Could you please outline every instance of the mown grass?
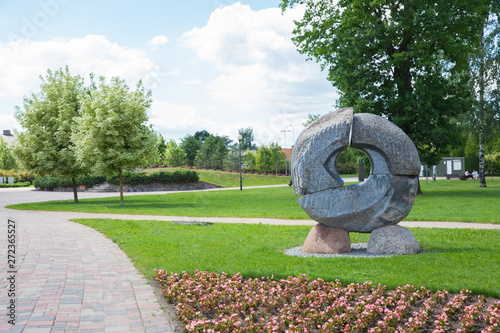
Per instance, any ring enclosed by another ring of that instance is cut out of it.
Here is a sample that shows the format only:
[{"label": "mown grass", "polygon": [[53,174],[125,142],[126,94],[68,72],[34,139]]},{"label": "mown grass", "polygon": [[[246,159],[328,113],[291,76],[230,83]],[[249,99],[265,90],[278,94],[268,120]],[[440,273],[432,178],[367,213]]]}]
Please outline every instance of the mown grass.
[{"label": "mown grass", "polygon": [[[26,210],[38,210],[133,214],[202,217],[237,217],[295,219],[309,219],[307,215],[300,207],[291,187],[287,187],[218,191],[173,193],[165,195],[125,195],[125,205],[121,206],[118,198],[85,199],[75,204],[72,200],[12,205],[7,208]],[[486,188],[479,188],[478,182],[469,181],[439,180],[435,183],[422,181],[421,183],[424,194],[417,196],[413,209],[405,220],[410,221],[450,221],[479,222],[500,224],[500,182],[490,182]]]},{"label": "mown grass", "polygon": [[439,180],[435,182],[421,180],[422,189],[424,194],[417,196],[413,207],[409,215],[405,220],[410,221],[458,221],[471,222],[500,223],[500,178],[493,181],[488,179],[486,188],[480,188],[478,181],[461,181],[456,179],[450,180]]},{"label": "mown grass", "polygon": [[[239,172],[233,172],[209,170],[196,170],[199,176],[199,180],[205,182],[224,187],[239,187]],[[250,174],[242,173],[242,183],[244,187],[251,186],[276,185],[281,184],[290,184],[291,176],[266,175],[260,174]],[[141,171],[149,174],[164,171],[174,171],[179,168],[154,168]]]},{"label": "mown grass", "polygon": [[[76,221],[96,229],[118,244],[145,276],[152,277],[155,269],[165,269],[168,273],[185,271],[192,273],[197,270],[234,274],[239,272],[245,277],[273,276],[280,278],[305,274],[311,279],[322,278],[328,281],[339,279],[344,283],[371,281],[376,284],[381,283],[391,289],[408,284],[427,287],[434,290],[443,289],[453,292],[466,288],[477,294],[500,297],[500,263],[499,230],[441,229],[410,228],[421,244],[423,254],[372,258],[348,257],[326,258],[306,258],[286,256],[283,252],[289,248],[302,245],[311,226],[282,226],[258,224],[227,224],[217,223],[211,226],[178,225],[171,222],[98,219],[82,219]],[[367,242],[370,235],[351,233],[351,243]]]}]

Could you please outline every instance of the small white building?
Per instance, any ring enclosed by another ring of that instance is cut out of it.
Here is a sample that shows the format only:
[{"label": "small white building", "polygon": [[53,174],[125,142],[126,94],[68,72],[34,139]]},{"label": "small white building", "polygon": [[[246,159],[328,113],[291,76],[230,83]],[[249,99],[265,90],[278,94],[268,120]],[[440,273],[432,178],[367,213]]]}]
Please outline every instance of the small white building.
[{"label": "small white building", "polygon": [[16,141],[17,137],[11,130],[3,130],[2,135],[1,133],[1,138],[6,142],[8,147],[9,147]]}]

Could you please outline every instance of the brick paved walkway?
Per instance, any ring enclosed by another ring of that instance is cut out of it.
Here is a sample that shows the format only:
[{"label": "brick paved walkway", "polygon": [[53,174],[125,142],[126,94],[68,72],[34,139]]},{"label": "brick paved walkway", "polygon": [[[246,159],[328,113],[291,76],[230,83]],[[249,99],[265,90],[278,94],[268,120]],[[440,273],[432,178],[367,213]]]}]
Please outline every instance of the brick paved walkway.
[{"label": "brick paved walkway", "polygon": [[[11,197],[5,198],[6,192],[0,193],[0,251],[0,332],[173,332],[169,320],[161,309],[157,298],[147,280],[136,270],[131,262],[118,246],[93,229],[66,220],[62,218],[42,216],[33,212],[21,212],[9,210],[3,208],[5,202],[11,203],[17,201]],[[10,283],[8,279],[11,275],[7,266],[7,221],[9,217],[16,221],[16,234],[17,238],[16,251],[15,298],[16,314],[15,327],[8,323],[8,311]]]}]

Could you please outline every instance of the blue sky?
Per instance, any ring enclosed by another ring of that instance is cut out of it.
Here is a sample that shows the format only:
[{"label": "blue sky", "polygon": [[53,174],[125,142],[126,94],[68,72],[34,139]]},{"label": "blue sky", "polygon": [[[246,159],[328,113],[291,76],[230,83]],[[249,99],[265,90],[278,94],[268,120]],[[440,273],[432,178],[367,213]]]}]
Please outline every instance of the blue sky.
[{"label": "blue sky", "polygon": [[37,0],[1,0],[0,6],[0,129],[21,129],[14,118],[15,106],[22,106],[23,97],[39,91],[40,78],[47,71],[69,66],[72,74],[81,74],[87,81],[90,72],[107,77],[120,76],[133,88],[139,79],[153,92],[153,104],[148,113],[151,124],[166,138],[178,141],[186,135],[205,129],[212,133],[236,138],[238,128],[253,127],[258,145],[277,141],[285,147],[284,130],[288,130],[286,146],[291,147],[292,137],[298,137],[308,113],[323,114],[333,110],[337,95],[316,63],[299,54],[290,39],[294,19],[300,19],[303,10],[299,7],[282,14],[276,0],[257,0],[247,1],[187,0],[183,1],[159,0],[134,1],[130,0]]}]

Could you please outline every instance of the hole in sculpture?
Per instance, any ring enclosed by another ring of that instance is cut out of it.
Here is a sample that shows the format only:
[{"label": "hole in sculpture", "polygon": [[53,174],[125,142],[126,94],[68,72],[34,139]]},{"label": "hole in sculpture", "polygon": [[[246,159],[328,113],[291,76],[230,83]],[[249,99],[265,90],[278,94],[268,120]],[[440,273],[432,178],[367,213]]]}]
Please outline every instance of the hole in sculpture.
[{"label": "hole in sculpture", "polygon": [[336,168],[340,176],[343,178],[344,182],[351,182],[354,180],[351,178],[356,178],[356,182],[361,179],[359,172],[363,171],[363,180],[366,180],[370,174],[370,160],[367,154],[361,150],[356,149],[352,148],[348,148],[338,155],[336,162]]}]

